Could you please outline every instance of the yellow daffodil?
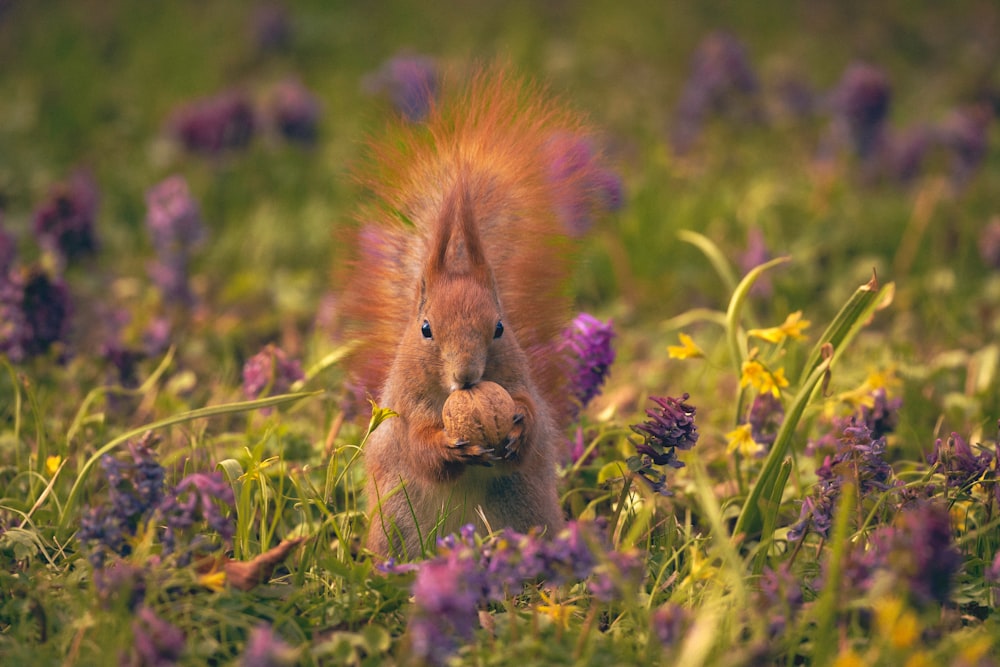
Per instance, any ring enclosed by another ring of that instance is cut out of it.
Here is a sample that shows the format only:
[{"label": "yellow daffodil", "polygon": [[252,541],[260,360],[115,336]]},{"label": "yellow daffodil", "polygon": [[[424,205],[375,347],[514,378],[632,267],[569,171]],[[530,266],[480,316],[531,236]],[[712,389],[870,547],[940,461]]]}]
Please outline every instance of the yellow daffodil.
[{"label": "yellow daffodil", "polygon": [[812,322],[802,319],[802,311],[797,311],[787,316],[786,320],[780,326],[763,329],[751,329],[747,334],[748,336],[760,338],[772,343],[778,343],[783,342],[786,338],[799,339],[804,338],[803,330],[809,327]]},{"label": "yellow daffodil", "polygon": [[681,332],[677,335],[681,344],[668,346],[668,352],[669,358],[676,359],[701,358],[705,356],[703,350],[695,343],[691,337],[684,333]]},{"label": "yellow daffodil", "polygon": [[62,461],[61,456],[57,455],[53,455],[46,458],[45,469],[49,476],[54,475],[59,468]]},{"label": "yellow daffodil", "polygon": [[757,453],[760,447],[758,443],[753,440],[751,425],[747,423],[739,426],[735,429],[726,434],[727,443],[727,455],[737,451],[742,455],[746,457],[750,457]]}]

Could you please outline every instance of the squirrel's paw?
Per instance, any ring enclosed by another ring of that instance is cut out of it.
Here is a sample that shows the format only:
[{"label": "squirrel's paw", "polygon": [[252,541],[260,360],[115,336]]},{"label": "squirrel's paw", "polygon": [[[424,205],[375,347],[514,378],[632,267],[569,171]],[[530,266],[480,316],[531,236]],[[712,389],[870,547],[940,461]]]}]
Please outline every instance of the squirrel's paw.
[{"label": "squirrel's paw", "polygon": [[493,448],[485,448],[479,445],[473,444],[467,440],[459,439],[449,444],[449,454],[458,462],[473,465],[478,465],[487,467],[491,467],[494,461],[500,460],[495,456]]},{"label": "squirrel's paw", "polygon": [[508,460],[513,460],[517,458],[524,440],[525,433],[524,418],[524,414],[519,413],[514,415],[513,420],[513,426],[503,443],[501,443],[501,449],[503,453],[503,459]]}]

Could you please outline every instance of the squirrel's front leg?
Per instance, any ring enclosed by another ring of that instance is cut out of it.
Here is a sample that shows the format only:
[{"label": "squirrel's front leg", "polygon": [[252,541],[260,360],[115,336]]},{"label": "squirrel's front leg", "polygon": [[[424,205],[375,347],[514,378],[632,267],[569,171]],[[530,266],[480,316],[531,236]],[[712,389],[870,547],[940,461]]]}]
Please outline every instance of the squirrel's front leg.
[{"label": "squirrel's front leg", "polygon": [[535,425],[535,412],[533,399],[525,392],[516,392],[511,394],[516,406],[513,426],[506,439],[498,449],[503,459],[509,461],[516,461],[524,455]]},{"label": "squirrel's front leg", "polygon": [[486,448],[461,439],[455,439],[448,435],[442,426],[427,426],[411,429],[410,442],[416,446],[416,455],[424,460],[419,462],[419,466],[435,481],[447,481],[459,475],[466,465],[492,466],[498,459],[492,448]]}]

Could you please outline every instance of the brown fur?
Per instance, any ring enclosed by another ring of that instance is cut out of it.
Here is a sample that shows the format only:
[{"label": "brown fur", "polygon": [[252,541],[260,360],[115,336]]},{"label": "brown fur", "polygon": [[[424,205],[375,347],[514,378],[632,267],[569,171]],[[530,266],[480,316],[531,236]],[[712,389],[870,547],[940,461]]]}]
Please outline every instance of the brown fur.
[{"label": "brown fur", "polygon": [[[379,403],[400,415],[381,424],[365,447],[371,524],[368,546],[380,555],[420,556],[421,544],[433,546],[432,535],[454,531],[464,523],[477,523],[475,509],[480,506],[493,530],[507,526],[522,530],[539,524],[554,530],[563,522],[556,491],[555,461],[565,401],[556,344],[570,317],[566,288],[572,250],[553,208],[564,188],[580,187],[569,179],[554,182],[547,172],[546,144],[556,132],[584,133],[579,120],[538,89],[498,69],[479,72],[465,90],[433,106],[426,124],[397,124],[372,146],[372,162],[361,176],[375,202],[363,209],[356,241],[356,257],[344,275],[342,310],[361,343],[349,364]],[[487,379],[504,386],[517,403],[519,416],[508,445],[493,452],[450,439],[443,427],[441,408],[451,390]],[[420,327],[427,319],[434,335],[426,340]],[[497,319],[503,321],[503,336],[494,338]]]}]

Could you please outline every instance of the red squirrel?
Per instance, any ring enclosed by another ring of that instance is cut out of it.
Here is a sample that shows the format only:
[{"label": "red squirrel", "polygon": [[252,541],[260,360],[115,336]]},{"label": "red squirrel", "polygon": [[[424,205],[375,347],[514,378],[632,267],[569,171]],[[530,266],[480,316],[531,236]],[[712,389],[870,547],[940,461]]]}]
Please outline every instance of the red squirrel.
[{"label": "red squirrel", "polygon": [[[349,366],[380,405],[398,413],[375,429],[365,446],[369,524],[367,547],[376,555],[415,558],[433,550],[436,539],[472,522],[480,529],[556,530],[564,523],[557,490],[556,459],[568,407],[558,349],[561,332],[570,320],[570,299],[566,288],[571,269],[572,243],[559,210],[570,200],[586,205],[586,170],[557,166],[560,137],[587,137],[581,119],[539,88],[497,67],[478,71],[464,88],[443,87],[442,99],[433,101],[424,123],[397,121],[371,148],[371,162],[361,176],[374,201],[363,209],[343,287],[341,311],[354,324],[359,345]],[[442,408],[450,393],[489,380],[504,387],[517,406],[506,441],[490,449],[451,437],[443,427]]]}]

